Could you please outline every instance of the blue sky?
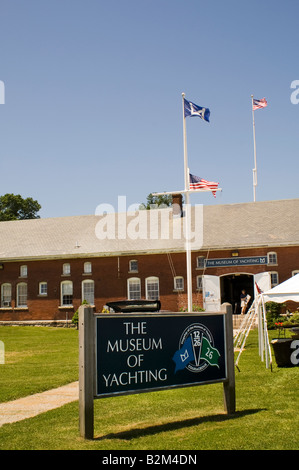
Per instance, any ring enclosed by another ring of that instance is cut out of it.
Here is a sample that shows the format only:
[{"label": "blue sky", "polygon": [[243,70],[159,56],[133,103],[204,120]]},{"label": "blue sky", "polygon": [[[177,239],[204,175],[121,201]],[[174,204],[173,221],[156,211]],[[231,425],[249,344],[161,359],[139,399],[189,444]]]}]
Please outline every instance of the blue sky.
[{"label": "blue sky", "polygon": [[212,181],[219,181],[223,191],[214,199],[211,194],[193,194],[191,200],[193,204],[221,204],[253,201],[252,172],[254,164],[251,101],[250,95],[268,100],[268,107],[255,112],[258,174],[257,200],[298,198],[298,180],[299,106],[291,103],[291,81],[299,80],[298,59],[298,28],[299,4],[297,0],[278,1],[200,0],[2,0],[0,7],[0,79],[5,83],[5,104],[0,105],[0,194],[13,193],[36,199],[42,204],[41,217],[93,214],[100,203],[112,204],[117,211],[118,195],[126,195],[128,205],[145,201],[150,192],[184,189],[182,108],[181,93],[196,104],[210,108],[210,124],[194,117],[187,120],[187,134],[189,167],[192,173]]}]

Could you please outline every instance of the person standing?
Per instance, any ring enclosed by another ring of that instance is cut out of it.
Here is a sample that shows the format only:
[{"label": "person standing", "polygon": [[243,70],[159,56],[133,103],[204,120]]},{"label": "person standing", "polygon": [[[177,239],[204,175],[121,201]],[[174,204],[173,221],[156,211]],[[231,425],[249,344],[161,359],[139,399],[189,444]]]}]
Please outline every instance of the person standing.
[{"label": "person standing", "polygon": [[246,313],[246,309],[249,301],[251,297],[248,295],[247,295],[245,290],[243,289],[240,297],[241,311],[241,313],[242,315]]}]

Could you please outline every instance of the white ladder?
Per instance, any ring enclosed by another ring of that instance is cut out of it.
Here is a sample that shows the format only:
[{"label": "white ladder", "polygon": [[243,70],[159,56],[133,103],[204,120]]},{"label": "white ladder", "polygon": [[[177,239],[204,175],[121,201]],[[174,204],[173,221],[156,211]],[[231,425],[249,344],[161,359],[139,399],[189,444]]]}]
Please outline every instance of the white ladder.
[{"label": "white ladder", "polygon": [[267,328],[266,311],[264,303],[262,296],[258,296],[253,302],[249,310],[244,316],[243,320],[239,328],[234,335],[234,349],[239,349],[239,353],[235,362],[235,365],[240,372],[238,365],[242,353],[245,347],[246,341],[249,334],[253,326],[256,321],[258,322],[259,354],[263,362],[264,360],[264,354],[266,361],[266,369],[270,366],[272,371],[272,357]]}]

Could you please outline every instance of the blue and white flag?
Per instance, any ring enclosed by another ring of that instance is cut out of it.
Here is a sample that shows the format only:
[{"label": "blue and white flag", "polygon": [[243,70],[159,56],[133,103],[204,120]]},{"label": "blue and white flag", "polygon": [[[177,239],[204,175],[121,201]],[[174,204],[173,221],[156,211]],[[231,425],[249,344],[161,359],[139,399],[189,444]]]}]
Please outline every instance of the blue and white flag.
[{"label": "blue and white flag", "polygon": [[209,122],[210,112],[211,111],[207,108],[202,107],[195,104],[189,101],[184,98],[184,117],[193,116],[197,116],[206,121]]},{"label": "blue and white flag", "polygon": [[175,353],[172,358],[176,365],[175,369],[175,373],[179,370],[184,369],[193,359],[194,361],[194,354],[192,344],[191,336],[188,336],[188,337],[183,344],[181,348],[177,351]]}]

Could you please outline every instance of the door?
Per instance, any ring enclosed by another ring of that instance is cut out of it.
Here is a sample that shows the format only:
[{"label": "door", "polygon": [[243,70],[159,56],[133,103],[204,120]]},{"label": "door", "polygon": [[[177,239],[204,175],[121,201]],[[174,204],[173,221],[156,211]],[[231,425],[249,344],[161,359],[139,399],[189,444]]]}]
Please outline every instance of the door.
[{"label": "door", "polygon": [[250,298],[248,305],[248,309],[250,307],[254,299],[254,278],[252,274],[238,273],[233,273],[228,275],[224,275],[220,277],[221,295],[221,303],[227,302],[231,304],[232,308],[233,314],[240,314],[241,312],[240,297],[244,289],[246,293]]},{"label": "door", "polygon": [[221,304],[220,295],[220,279],[218,276],[208,275],[203,275],[203,303],[205,311],[220,311]]},{"label": "door", "polygon": [[269,272],[263,272],[254,275],[254,285],[255,297],[257,297],[259,293],[268,291],[271,287],[271,277]]}]

